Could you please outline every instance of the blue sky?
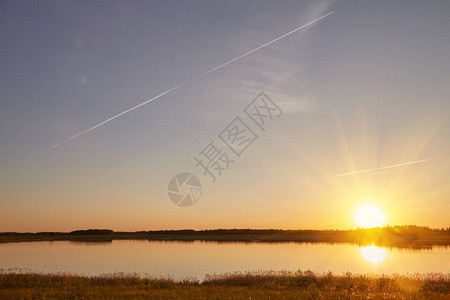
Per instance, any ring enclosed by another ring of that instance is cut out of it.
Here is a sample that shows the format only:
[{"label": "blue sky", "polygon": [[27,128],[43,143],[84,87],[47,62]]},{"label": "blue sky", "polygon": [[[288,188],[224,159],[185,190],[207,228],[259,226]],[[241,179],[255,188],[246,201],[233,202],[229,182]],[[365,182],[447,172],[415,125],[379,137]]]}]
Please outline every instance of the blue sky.
[{"label": "blue sky", "polygon": [[[0,9],[0,152],[0,231],[66,230],[95,227],[129,230],[176,228],[256,227],[261,228],[349,228],[353,226],[352,213],[361,202],[374,202],[384,210],[390,224],[415,224],[439,227],[448,226],[449,194],[449,125],[450,26],[449,1],[97,1],[1,1]],[[193,158],[261,91],[265,91],[285,112],[216,183],[212,184],[196,167]],[[30,160],[26,159],[129,108],[332,11],[336,12],[304,29],[108,123],[84,135]],[[196,173],[204,187],[202,199],[190,208],[177,208],[167,199],[166,188],[171,176],[184,171]],[[428,161],[390,169],[383,174],[334,177],[340,173],[384,167],[424,159]]]}]

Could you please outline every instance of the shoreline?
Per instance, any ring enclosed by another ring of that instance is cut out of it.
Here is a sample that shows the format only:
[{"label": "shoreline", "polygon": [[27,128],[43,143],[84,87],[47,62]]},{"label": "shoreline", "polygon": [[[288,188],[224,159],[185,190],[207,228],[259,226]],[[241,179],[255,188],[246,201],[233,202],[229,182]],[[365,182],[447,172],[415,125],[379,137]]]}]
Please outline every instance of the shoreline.
[{"label": "shoreline", "polygon": [[284,243],[289,242],[306,243],[352,244],[362,246],[373,245],[387,247],[418,249],[427,249],[437,246],[450,247],[450,229],[430,229],[425,227],[411,226],[396,226],[391,227],[349,230],[282,230],[266,229],[262,230],[252,229],[185,230],[172,230],[125,232],[115,232],[111,230],[101,229],[80,230],[69,232],[16,233],[12,232],[0,233],[0,243],[48,241],[99,242],[111,242],[115,240],[135,240],[192,242],[196,241],[225,242],[262,243]]}]

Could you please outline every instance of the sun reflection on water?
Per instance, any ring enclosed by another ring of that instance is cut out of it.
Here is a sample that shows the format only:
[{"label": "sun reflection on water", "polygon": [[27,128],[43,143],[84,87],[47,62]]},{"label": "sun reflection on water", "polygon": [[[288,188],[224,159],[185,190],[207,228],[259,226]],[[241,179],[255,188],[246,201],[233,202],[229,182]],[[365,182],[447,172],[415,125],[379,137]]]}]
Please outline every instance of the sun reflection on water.
[{"label": "sun reflection on water", "polygon": [[375,265],[379,263],[385,259],[387,255],[387,252],[385,248],[383,248],[375,246],[366,246],[361,248],[361,253],[364,258],[371,263]]}]

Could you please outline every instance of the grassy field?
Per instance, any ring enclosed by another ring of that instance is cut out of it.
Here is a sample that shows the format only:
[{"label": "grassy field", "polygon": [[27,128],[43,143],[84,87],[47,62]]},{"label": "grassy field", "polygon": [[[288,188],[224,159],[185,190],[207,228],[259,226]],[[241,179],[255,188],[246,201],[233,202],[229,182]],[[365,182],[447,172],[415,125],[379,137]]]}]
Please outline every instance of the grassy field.
[{"label": "grassy field", "polygon": [[51,298],[85,299],[126,298],[193,299],[307,299],[450,299],[450,274],[404,275],[379,276],[375,275],[361,275],[348,273],[343,275],[323,274],[316,274],[310,271],[285,272],[255,272],[214,275],[207,275],[202,282],[195,280],[186,280],[178,281],[168,278],[154,278],[132,274],[112,274],[93,277],[86,277],[61,273],[55,274],[19,273],[12,271],[0,271],[0,299],[46,299]]},{"label": "grassy field", "polygon": [[372,245],[405,248],[428,248],[434,246],[450,246],[450,228],[444,229],[431,229],[426,227],[410,226],[397,226],[391,227],[350,230],[279,230],[269,229],[265,230],[247,229],[240,229],[194,230],[173,230],[126,232],[115,232],[111,230],[102,229],[80,230],[65,233],[61,232],[17,233],[13,232],[5,233],[0,233],[0,243],[13,242],[46,241],[59,241],[108,242],[115,240],[156,240],[193,241],[198,240],[224,242],[308,242],[331,243],[349,243],[361,245]]}]

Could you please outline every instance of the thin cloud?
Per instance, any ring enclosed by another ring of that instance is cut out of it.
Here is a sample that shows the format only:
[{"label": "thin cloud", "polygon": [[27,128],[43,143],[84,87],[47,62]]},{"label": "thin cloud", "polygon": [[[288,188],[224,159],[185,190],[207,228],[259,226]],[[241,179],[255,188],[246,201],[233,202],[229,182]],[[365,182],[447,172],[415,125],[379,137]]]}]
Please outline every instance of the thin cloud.
[{"label": "thin cloud", "polygon": [[193,82],[207,75],[224,67],[261,49],[273,44],[282,39],[300,30],[309,26],[334,13],[334,10],[305,24],[280,36],[241,55],[230,60],[207,71],[193,78],[175,86],[162,93],[133,107],[115,115],[87,129],[64,140],[44,150],[29,157],[25,161],[30,160],[66,143],[76,138],[88,133],[93,130],[119,117],[137,109],[167,94],[183,86]]}]

